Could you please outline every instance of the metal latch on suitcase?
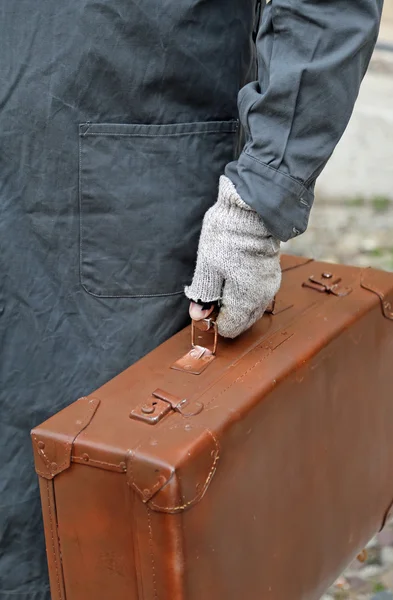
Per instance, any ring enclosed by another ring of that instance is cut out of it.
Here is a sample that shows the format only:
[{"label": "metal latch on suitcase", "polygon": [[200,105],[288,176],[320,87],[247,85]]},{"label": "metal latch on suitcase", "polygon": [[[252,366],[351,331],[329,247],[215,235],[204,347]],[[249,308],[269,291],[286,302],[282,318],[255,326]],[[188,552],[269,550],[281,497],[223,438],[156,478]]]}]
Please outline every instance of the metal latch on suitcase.
[{"label": "metal latch on suitcase", "polygon": [[182,399],[161,389],[158,389],[154,391],[149,399],[131,411],[130,418],[142,421],[149,424],[155,424],[162,420],[169,412],[177,412],[186,417],[191,417],[200,413],[204,407],[203,403],[197,402],[191,402],[186,399]]},{"label": "metal latch on suitcase", "polygon": [[329,272],[322,273],[320,278],[311,275],[306,282],[303,283],[303,287],[307,287],[315,290],[319,292],[324,293],[332,294],[336,296],[346,296],[352,292],[352,288],[348,287],[343,287],[341,283],[343,278],[335,278],[333,274]]}]

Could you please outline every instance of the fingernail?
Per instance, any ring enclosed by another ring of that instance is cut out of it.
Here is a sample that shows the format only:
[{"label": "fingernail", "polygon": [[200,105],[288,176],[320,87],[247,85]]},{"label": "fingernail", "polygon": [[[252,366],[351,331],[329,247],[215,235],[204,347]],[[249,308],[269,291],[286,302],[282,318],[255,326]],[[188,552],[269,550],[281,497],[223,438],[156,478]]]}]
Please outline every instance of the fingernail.
[{"label": "fingernail", "polygon": [[200,320],[204,319],[208,317],[212,311],[212,309],[203,309],[201,306],[194,302],[190,302],[189,312],[191,319],[196,320]]}]

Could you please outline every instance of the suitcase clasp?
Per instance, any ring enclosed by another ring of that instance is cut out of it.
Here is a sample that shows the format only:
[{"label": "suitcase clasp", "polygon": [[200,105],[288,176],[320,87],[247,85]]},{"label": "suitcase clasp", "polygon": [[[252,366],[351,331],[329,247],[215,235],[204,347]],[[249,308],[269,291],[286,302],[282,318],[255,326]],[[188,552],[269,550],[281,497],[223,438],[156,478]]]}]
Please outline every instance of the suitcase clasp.
[{"label": "suitcase clasp", "polygon": [[188,399],[182,399],[161,389],[156,389],[148,400],[131,411],[130,418],[151,424],[155,424],[162,420],[169,412],[177,412],[186,417],[190,417],[195,416],[203,410],[204,406],[201,402],[192,403],[192,408],[189,412],[187,409],[191,403]]},{"label": "suitcase clasp", "polygon": [[303,283],[303,287],[311,288],[319,292],[324,293],[332,294],[339,297],[343,297],[346,296],[352,292],[352,288],[348,287],[344,287],[340,285],[342,281],[342,277],[334,278],[334,274],[327,272],[322,273],[320,278],[318,278],[313,275],[310,276],[307,281]]}]

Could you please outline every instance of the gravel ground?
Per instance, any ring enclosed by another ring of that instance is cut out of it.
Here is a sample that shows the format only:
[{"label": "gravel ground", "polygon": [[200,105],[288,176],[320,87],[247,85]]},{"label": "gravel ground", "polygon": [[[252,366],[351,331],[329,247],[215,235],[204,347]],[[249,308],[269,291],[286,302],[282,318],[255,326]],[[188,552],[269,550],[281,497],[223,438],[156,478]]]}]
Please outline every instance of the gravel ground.
[{"label": "gravel ground", "polygon": [[329,591],[325,594],[321,600],[393,600],[393,524],[392,522],[370,542],[367,548],[368,556],[367,560],[363,564],[356,560],[350,565],[345,573],[336,582]]},{"label": "gravel ground", "polygon": [[[283,245],[283,251],[325,260],[363,266],[371,266],[393,271],[393,202],[383,197],[375,197],[368,201],[355,197],[345,201],[325,201],[321,198],[316,200],[307,232],[295,240]],[[369,543],[368,558],[363,564],[355,560],[321,600],[393,600],[393,521]]]}]

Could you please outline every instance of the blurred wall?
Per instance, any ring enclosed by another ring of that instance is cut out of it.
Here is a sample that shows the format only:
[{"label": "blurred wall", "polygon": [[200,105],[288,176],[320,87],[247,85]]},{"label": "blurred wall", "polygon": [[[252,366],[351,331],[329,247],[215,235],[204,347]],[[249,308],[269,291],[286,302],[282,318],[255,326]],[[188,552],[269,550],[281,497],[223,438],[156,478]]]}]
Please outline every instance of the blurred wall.
[{"label": "blurred wall", "polygon": [[382,47],[383,43],[391,46],[392,51],[376,49],[367,74],[363,82],[353,115],[345,133],[319,180],[317,186],[317,193],[319,197],[338,200],[359,196],[368,199],[379,195],[393,200],[393,0],[385,0],[384,12],[379,41]]}]

